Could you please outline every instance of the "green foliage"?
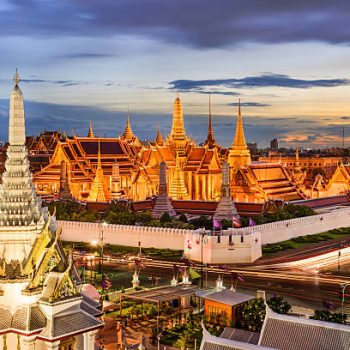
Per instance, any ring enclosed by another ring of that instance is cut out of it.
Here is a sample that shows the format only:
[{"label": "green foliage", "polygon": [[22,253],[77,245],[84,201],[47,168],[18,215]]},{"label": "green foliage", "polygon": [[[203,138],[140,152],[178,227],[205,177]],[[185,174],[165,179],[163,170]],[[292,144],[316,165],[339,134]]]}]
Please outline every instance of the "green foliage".
[{"label": "green foliage", "polygon": [[167,213],[165,213],[161,216],[160,221],[162,223],[167,223],[171,221],[171,218],[169,214]]},{"label": "green foliage", "polygon": [[289,303],[287,301],[286,302],[282,296],[274,296],[267,301],[268,306],[275,312],[281,314],[286,314],[290,311],[291,307]]},{"label": "green foliage", "polygon": [[265,304],[262,298],[257,299],[252,299],[245,303],[242,309],[242,316],[245,329],[255,332],[260,332],[262,327],[263,322],[266,314]]},{"label": "green foliage", "polygon": [[[314,215],[316,214],[314,210],[306,206],[296,205],[291,204],[287,204],[282,207],[278,209],[275,213],[266,213],[262,215],[254,217],[254,220],[258,225],[273,222],[292,219],[302,217]],[[247,220],[242,221],[242,225],[247,226],[249,221]]]},{"label": "green foliage", "polygon": [[188,223],[188,220],[185,214],[182,213],[179,217],[178,220],[184,222],[184,223]]},{"label": "green foliage", "polygon": [[223,219],[225,220],[221,220],[221,226],[223,230],[224,228],[224,230],[229,228],[232,227],[232,221],[230,220]]},{"label": "green foliage", "polygon": [[298,248],[307,244],[316,243],[337,238],[343,235],[350,235],[350,227],[346,227],[348,228],[343,228],[333,229],[329,231],[313,235],[309,235],[292,238],[292,239],[274,244],[269,244],[262,246],[262,250],[264,254],[274,253],[285,250]]},{"label": "green foliage", "polygon": [[203,228],[203,227],[208,230],[211,230],[213,225],[212,222],[211,218],[208,216],[203,215],[198,218],[191,220],[190,223],[191,224],[197,229],[198,228]]},{"label": "green foliage", "polygon": [[59,220],[80,221],[85,222],[94,222],[98,221],[99,217],[99,213],[83,208],[79,202],[72,200],[67,201],[58,201],[52,202],[48,204],[49,211],[52,213],[56,212],[56,218]]},{"label": "green foliage", "polygon": [[345,323],[347,316],[346,314],[336,313],[331,313],[330,311],[326,310],[315,310],[315,314],[310,318],[317,320],[336,323]]}]

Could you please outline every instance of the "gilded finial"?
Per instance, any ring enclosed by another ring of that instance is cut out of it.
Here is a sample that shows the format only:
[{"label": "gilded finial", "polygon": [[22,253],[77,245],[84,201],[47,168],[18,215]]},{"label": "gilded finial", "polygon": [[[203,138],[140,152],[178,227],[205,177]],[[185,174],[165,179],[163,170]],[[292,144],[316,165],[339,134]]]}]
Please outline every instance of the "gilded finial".
[{"label": "gilded finial", "polygon": [[16,70],[13,80],[16,86],[17,85],[18,85],[20,81],[20,78],[17,67]]},{"label": "gilded finial", "polygon": [[241,102],[239,97],[238,106],[238,114],[240,117],[241,113]]},{"label": "gilded finial", "polygon": [[92,118],[90,118],[90,123],[88,135],[89,138],[94,138],[94,135],[92,125]]}]

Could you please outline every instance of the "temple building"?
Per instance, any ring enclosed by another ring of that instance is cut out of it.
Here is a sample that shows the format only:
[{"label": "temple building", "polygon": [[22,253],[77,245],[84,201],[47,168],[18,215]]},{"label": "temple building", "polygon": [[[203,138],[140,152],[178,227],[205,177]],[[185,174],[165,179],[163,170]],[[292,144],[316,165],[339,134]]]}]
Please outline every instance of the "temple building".
[{"label": "temple building", "polygon": [[87,300],[80,295],[81,284],[73,264],[73,255],[63,248],[59,238],[60,232],[54,216],[41,206],[41,200],[36,193],[29,168],[28,152],[26,146],[24,106],[24,98],[19,86],[19,76],[17,71],[14,80],[15,84],[10,99],[9,122],[7,157],[0,187],[0,311],[1,316],[0,325],[0,350],[42,350],[46,349],[65,350],[81,349],[88,350],[94,349],[95,335],[98,330],[103,323],[92,315],[97,311],[93,306],[86,307]]},{"label": "temple building", "polygon": [[[141,143],[132,130],[129,113],[127,116],[125,130],[119,137],[97,137],[91,121],[86,137],[74,136],[56,137],[50,148],[48,161],[41,166],[35,168],[34,181],[38,194],[46,199],[69,195],[78,200],[85,201],[108,201],[114,199],[122,199],[140,201],[157,196],[160,186],[160,163],[165,162],[169,197],[173,200],[219,201],[221,194],[221,182],[222,164],[227,160],[230,170],[230,190],[233,201],[261,203],[272,198],[286,201],[348,193],[350,189],[350,183],[348,167],[343,165],[339,160],[317,157],[305,159],[298,153],[292,157],[272,156],[253,161],[246,140],[240,102],[238,104],[238,111],[235,134],[231,148],[226,149],[217,144],[212,124],[212,110],[209,96],[208,132],[204,144],[198,145],[187,136],[181,99],[177,95],[173,107],[172,128],[167,138],[163,137],[159,129],[153,142]],[[66,169],[62,172],[62,161]],[[64,185],[64,192],[60,189]]]}]

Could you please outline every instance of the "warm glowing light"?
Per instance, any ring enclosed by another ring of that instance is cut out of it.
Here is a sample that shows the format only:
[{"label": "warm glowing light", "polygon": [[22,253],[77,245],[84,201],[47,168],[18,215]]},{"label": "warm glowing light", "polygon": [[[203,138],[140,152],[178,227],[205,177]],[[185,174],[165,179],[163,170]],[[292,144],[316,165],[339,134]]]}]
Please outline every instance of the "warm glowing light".
[{"label": "warm glowing light", "polygon": [[98,245],[98,240],[92,240],[91,243],[91,245],[96,246]]}]

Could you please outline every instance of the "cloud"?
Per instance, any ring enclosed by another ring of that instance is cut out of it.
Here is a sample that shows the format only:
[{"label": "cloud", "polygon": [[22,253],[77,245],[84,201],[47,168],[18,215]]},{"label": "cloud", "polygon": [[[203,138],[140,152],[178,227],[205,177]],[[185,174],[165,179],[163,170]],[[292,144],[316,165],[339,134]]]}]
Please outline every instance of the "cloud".
[{"label": "cloud", "polygon": [[105,58],[114,57],[114,55],[101,53],[70,53],[68,54],[60,55],[56,56],[57,58],[70,59],[86,59],[101,58]]},{"label": "cloud", "polygon": [[[263,107],[272,106],[269,104],[254,102],[240,102],[240,105],[243,107]],[[239,104],[238,102],[235,102],[227,104],[229,106],[238,106]]]},{"label": "cloud", "polygon": [[107,1],[103,2],[96,0],[74,1],[46,1],[44,7],[42,1],[35,0],[16,1],[9,6],[0,7],[0,22],[2,26],[1,35],[8,36],[28,35],[33,36],[91,36],[140,35],[154,38],[169,42],[201,47],[220,47],[230,45],[237,45],[243,42],[277,43],[284,42],[317,41],[337,44],[350,42],[348,27],[348,14],[350,10],[350,2],[346,0],[333,1],[321,0],[298,1],[262,0],[221,0],[217,2],[210,0],[181,0],[175,1],[153,0]]},{"label": "cloud", "polygon": [[344,116],[340,117],[340,119],[345,120],[350,120],[350,116]]},{"label": "cloud", "polygon": [[218,79],[202,80],[176,80],[169,82],[170,89],[174,90],[194,92],[209,87],[219,87],[228,89],[257,88],[271,87],[303,89],[318,87],[333,87],[346,85],[350,85],[350,80],[345,78],[341,79],[321,79],[311,80],[291,78],[287,75],[268,73],[257,76],[252,76],[241,78]]},{"label": "cloud", "polygon": [[21,79],[21,82],[26,83],[45,83],[63,86],[68,86],[85,85],[89,83],[87,82],[78,81],[68,80],[56,80],[38,79]]}]

